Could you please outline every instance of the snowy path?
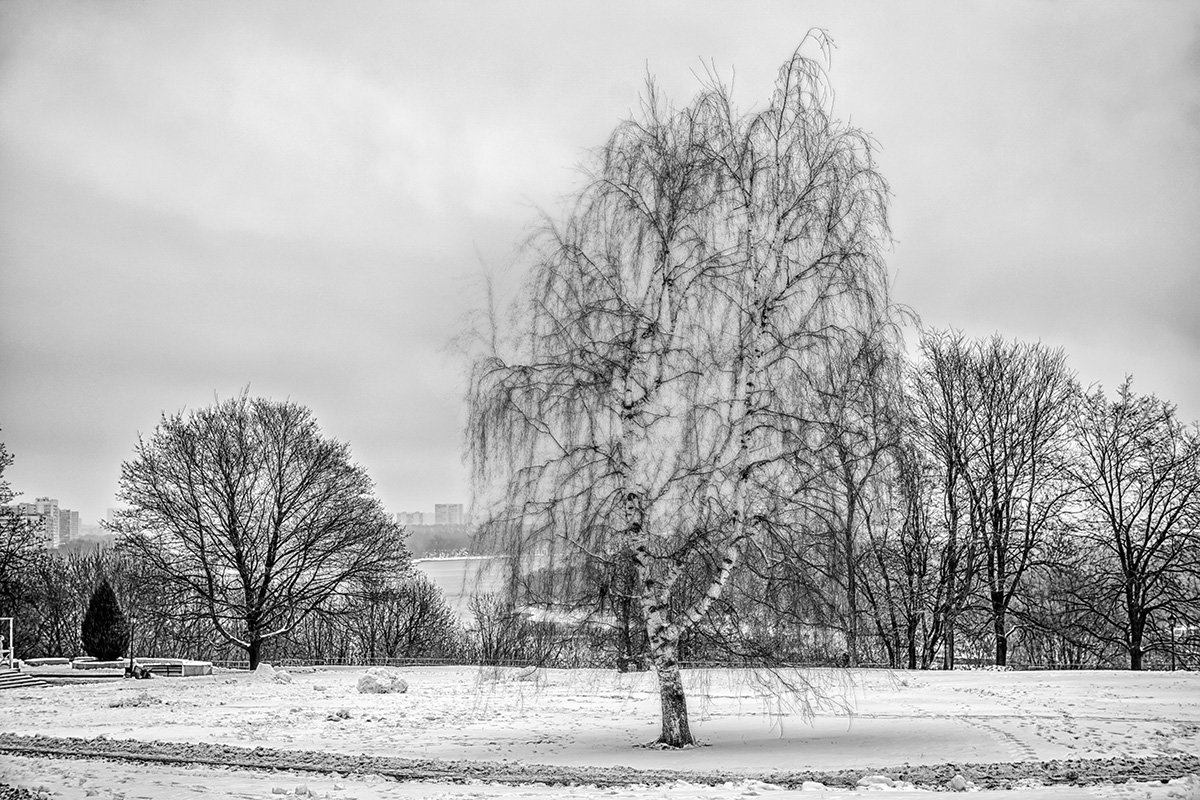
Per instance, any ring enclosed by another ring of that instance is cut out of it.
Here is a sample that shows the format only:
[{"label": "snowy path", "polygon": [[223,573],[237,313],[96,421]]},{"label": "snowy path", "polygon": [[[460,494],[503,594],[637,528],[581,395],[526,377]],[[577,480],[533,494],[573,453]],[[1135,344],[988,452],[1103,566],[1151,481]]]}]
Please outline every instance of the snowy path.
[{"label": "snowy path", "polygon": [[[814,782],[831,787],[853,788],[868,780],[862,769],[798,772],[774,770],[756,774],[740,769],[736,771],[633,770],[629,768],[533,764],[527,762],[418,759],[257,747],[253,748],[197,743],[172,743],[106,739],[72,739],[0,734],[0,754],[177,766],[221,766],[273,772],[282,771],[321,776],[333,773],[378,775],[400,781],[482,782],[514,785],[531,784],[617,788],[666,785],[682,781],[706,787],[750,783],[797,789]],[[972,764],[905,765],[873,770],[895,780],[878,780],[889,788],[904,784],[933,789],[946,787],[963,778],[980,788],[1007,788],[1034,783],[1041,785],[1160,782],[1200,772],[1200,756],[1182,756],[1130,759],[1123,758]]]},{"label": "snowy path", "polygon": [[[65,800],[159,800],[163,798],[259,798],[266,800],[306,797],[333,798],[337,800],[407,800],[411,798],[437,798],[451,800],[585,798],[690,800],[729,800],[758,797],[794,800],[813,798],[844,800],[863,797],[867,791],[837,787],[809,787],[791,790],[749,779],[712,786],[681,780],[662,785],[603,787],[588,785],[567,787],[541,784],[510,785],[484,782],[452,783],[424,781],[396,781],[376,775],[313,774],[287,771],[263,772],[224,767],[129,764],[97,760],[68,760],[0,756],[0,773],[7,782]],[[1200,797],[1200,781],[1193,776],[1165,782],[1140,782],[1089,786],[1028,784],[1011,790],[971,790],[970,797],[981,800],[1193,800]],[[915,789],[887,790],[887,797],[914,800],[931,797],[931,791]]]},{"label": "snowy path", "polygon": [[[0,692],[0,731],[66,737],[154,740],[418,758],[704,772],[717,770],[747,777],[778,771],[870,770],[901,765],[988,763],[1088,758],[1147,758],[1200,753],[1200,676],[1189,673],[862,673],[847,687],[855,715],[819,714],[811,722],[764,703],[740,675],[722,671],[692,672],[694,729],[706,746],[685,752],[666,752],[633,746],[654,738],[657,706],[651,676],[592,671],[548,671],[520,681],[520,671],[430,668],[404,670],[411,687],[408,695],[359,695],[354,689],[356,671],[330,670],[296,673],[292,684],[259,683],[246,674]],[[204,796],[267,797],[306,782],[310,789],[333,779],[309,776],[286,786],[259,774],[220,769],[116,765],[98,761],[53,761],[9,756],[1,761],[0,781],[37,786],[39,773],[97,790],[138,785],[137,775],[159,774],[161,780],[184,780],[197,770],[213,772],[201,784],[246,783],[246,792]],[[332,797],[458,797],[563,796],[531,787],[427,787],[429,794],[403,794],[405,783],[387,782],[374,789],[356,778],[353,791],[321,788]],[[740,797],[766,788],[730,784],[689,794],[684,788],[571,790],[571,796],[664,797]],[[1041,787],[1038,797],[1169,797],[1176,787]],[[818,680],[838,681],[834,673],[817,673]],[[703,686],[710,699],[698,701]]]}]

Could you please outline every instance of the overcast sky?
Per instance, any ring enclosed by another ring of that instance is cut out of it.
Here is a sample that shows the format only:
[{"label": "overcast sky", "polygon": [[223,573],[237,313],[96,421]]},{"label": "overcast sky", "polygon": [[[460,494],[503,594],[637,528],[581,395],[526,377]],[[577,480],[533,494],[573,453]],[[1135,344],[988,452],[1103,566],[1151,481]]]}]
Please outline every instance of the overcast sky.
[{"label": "overcast sky", "polygon": [[121,462],[164,411],[200,407],[249,385],[253,393],[308,404],[328,434],[349,441],[389,510],[431,510],[435,502],[466,502],[469,493],[460,453],[464,368],[447,352],[482,265],[503,271],[535,216],[578,185],[577,163],[634,107],[647,69],[682,104],[696,89],[695,73],[708,61],[730,76],[744,108],[767,98],[775,72],[812,26],[827,28],[838,45],[831,70],[839,114],[876,135],[893,197],[895,295],[928,325],[1042,341],[1065,349],[1082,382],[1113,384],[1133,372],[1136,389],[1169,398],[1189,420],[1200,417],[1200,6],[1194,2],[821,3],[817,2],[238,3],[8,2],[0,4],[0,433],[16,461],[6,475],[26,499],[49,494],[95,523],[112,504]]}]

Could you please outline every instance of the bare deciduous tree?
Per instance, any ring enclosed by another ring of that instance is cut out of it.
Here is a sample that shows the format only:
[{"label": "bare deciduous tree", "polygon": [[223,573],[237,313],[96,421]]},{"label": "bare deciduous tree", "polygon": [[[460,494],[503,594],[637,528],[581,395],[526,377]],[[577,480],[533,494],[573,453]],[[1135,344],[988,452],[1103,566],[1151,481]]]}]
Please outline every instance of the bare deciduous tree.
[{"label": "bare deciduous tree", "polygon": [[[925,336],[921,343],[921,359],[910,374],[911,399],[906,436],[917,452],[902,463],[909,519],[918,526],[907,530],[919,552],[925,549],[918,542],[926,541],[935,553],[937,568],[936,608],[930,623],[936,633],[940,629],[943,646],[943,668],[953,670],[956,651],[955,633],[958,619],[972,591],[976,574],[976,542],[968,528],[963,472],[967,457],[972,402],[968,350],[961,337],[944,335]],[[933,514],[925,514],[916,504],[925,505],[925,490],[937,486]],[[926,464],[930,472],[928,485],[918,477]],[[925,526],[936,521],[937,533]]]},{"label": "bare deciduous tree", "polygon": [[286,633],[315,609],[357,580],[399,572],[407,560],[401,530],[383,513],[366,472],[351,461],[348,445],[323,436],[310,411],[297,404],[242,396],[200,410],[163,416],[151,438],[140,437],[132,459],[122,464],[119,498],[133,510],[122,530],[122,543],[161,575],[200,600],[205,615],[228,642],[247,651],[252,669],[257,666],[263,642]]},{"label": "bare deciduous tree", "polygon": [[450,650],[457,632],[457,621],[439,589],[421,572],[414,570],[399,580],[366,579],[359,582],[339,612],[344,619],[343,629],[346,636],[355,640],[358,652],[370,662],[382,659],[417,658],[439,656]]},{"label": "bare deciduous tree", "polygon": [[[559,223],[549,222],[531,244],[533,264],[507,339],[474,363],[468,437],[479,510],[516,566],[540,559],[577,567],[555,570],[569,582],[583,576],[619,576],[602,584],[640,612],[648,659],[658,674],[662,714],[661,745],[692,744],[679,661],[681,643],[704,626],[723,635],[738,628],[710,615],[746,559],[763,555],[762,541],[799,521],[795,490],[805,482],[814,435],[806,420],[821,372],[848,339],[882,327],[890,311],[881,248],[887,240],[886,185],[875,169],[869,136],[830,117],[831,95],[823,65],[797,51],[781,70],[771,102],[755,113],[738,113],[725,86],[713,79],[688,107],[671,109],[650,85],[640,116],[620,124],[595,159],[590,180]],[[547,593],[542,603],[598,596],[601,586],[573,586]]]},{"label": "bare deciduous tree", "polygon": [[[1135,395],[1127,377],[1111,401],[1099,387],[1085,396],[1075,429],[1080,455],[1076,473],[1086,511],[1082,535],[1095,547],[1089,560],[1092,581],[1082,595],[1106,623],[1097,633],[1104,639],[1104,628],[1119,633],[1132,670],[1141,670],[1153,623],[1164,629],[1169,615],[1196,625],[1197,581],[1200,563],[1200,432],[1177,421],[1174,407],[1154,396]],[[1159,635],[1153,645],[1165,648],[1169,635]]]},{"label": "bare deciduous tree", "polygon": [[866,581],[871,587],[867,593],[874,615],[876,627],[886,649],[889,663],[894,667],[929,668],[943,643],[947,603],[945,594],[951,587],[946,575],[948,542],[936,508],[938,496],[936,471],[927,455],[910,443],[903,443],[893,448],[888,480],[888,516],[882,523],[870,526],[867,541],[869,552]]},{"label": "bare deciduous tree", "polygon": [[890,326],[881,331],[869,331],[858,341],[848,341],[849,348],[823,370],[808,426],[818,432],[810,448],[812,480],[802,496],[811,520],[818,520],[826,531],[831,557],[823,570],[838,590],[827,597],[843,622],[846,642],[845,659],[852,667],[861,659],[864,613],[868,608],[882,612],[893,576],[890,570],[872,571],[869,563],[873,544],[886,537],[893,524],[891,504],[900,429],[900,349]]},{"label": "bare deciduous tree", "polygon": [[21,573],[29,568],[35,555],[46,547],[42,535],[32,520],[19,513],[16,507],[10,505],[16,496],[9,483],[4,477],[4,472],[13,462],[14,458],[7,450],[4,443],[0,441],[0,613],[9,616],[14,616]]},{"label": "bare deciduous tree", "polygon": [[956,516],[960,497],[964,499],[972,537],[980,545],[980,575],[986,590],[985,608],[990,616],[997,665],[1007,664],[1008,611],[1028,572],[1038,563],[1046,535],[1055,526],[1074,487],[1067,474],[1070,425],[1075,411],[1076,383],[1066,367],[1064,353],[1036,344],[1006,341],[997,336],[970,343],[958,335],[927,335],[922,344],[931,383],[924,388],[924,397],[933,404],[924,412],[957,490],[947,483],[947,502],[954,502]]}]

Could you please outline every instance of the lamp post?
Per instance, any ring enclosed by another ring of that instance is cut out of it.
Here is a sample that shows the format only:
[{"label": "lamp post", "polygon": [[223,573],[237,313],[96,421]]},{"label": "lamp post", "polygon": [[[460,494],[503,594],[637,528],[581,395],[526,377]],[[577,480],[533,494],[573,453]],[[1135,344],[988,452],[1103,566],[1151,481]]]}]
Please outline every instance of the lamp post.
[{"label": "lamp post", "polygon": [[134,631],[137,621],[136,616],[132,615],[129,618],[128,651],[128,657],[129,661],[128,672],[129,677],[136,677],[134,674],[134,651],[133,647],[134,641]]},{"label": "lamp post", "polygon": [[1168,618],[1170,638],[1170,668],[1173,673],[1176,669],[1176,659],[1175,636],[1176,619],[1173,615]]}]

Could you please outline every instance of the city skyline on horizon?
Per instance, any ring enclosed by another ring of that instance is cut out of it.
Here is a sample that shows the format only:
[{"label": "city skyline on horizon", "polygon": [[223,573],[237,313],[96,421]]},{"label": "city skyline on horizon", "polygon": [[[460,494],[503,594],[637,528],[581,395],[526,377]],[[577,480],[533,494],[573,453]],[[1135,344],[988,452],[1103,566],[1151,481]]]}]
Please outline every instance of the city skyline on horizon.
[{"label": "city skyline on horizon", "polygon": [[[88,522],[80,513],[62,504],[58,497],[39,496],[29,501],[14,498],[8,505],[15,509],[19,515],[29,518],[38,518],[37,527],[44,528],[47,549],[59,548],[79,540],[94,540],[98,537],[111,536],[111,532],[104,527],[104,523],[113,523],[123,510],[119,507],[107,507],[104,516]],[[403,527],[461,527],[470,525],[470,515],[462,503],[434,503],[434,511],[394,511],[383,509],[390,518]]]},{"label": "city skyline on horizon", "polygon": [[[123,509],[118,506],[107,506],[104,514],[89,521],[85,522],[88,518],[81,516],[78,511],[74,511],[62,503],[60,498],[49,495],[40,495],[30,500],[22,500],[23,495],[14,498],[9,505],[16,506],[34,506],[46,501],[53,503],[57,507],[76,515],[79,526],[91,528],[99,526],[101,522],[113,522],[114,517],[120,514]],[[439,506],[457,508],[459,517],[464,519],[470,516],[465,503],[439,503],[434,505],[434,511],[413,511],[409,510],[397,511],[385,508],[385,513],[394,518],[402,516],[423,515],[433,518],[439,513]]]}]

